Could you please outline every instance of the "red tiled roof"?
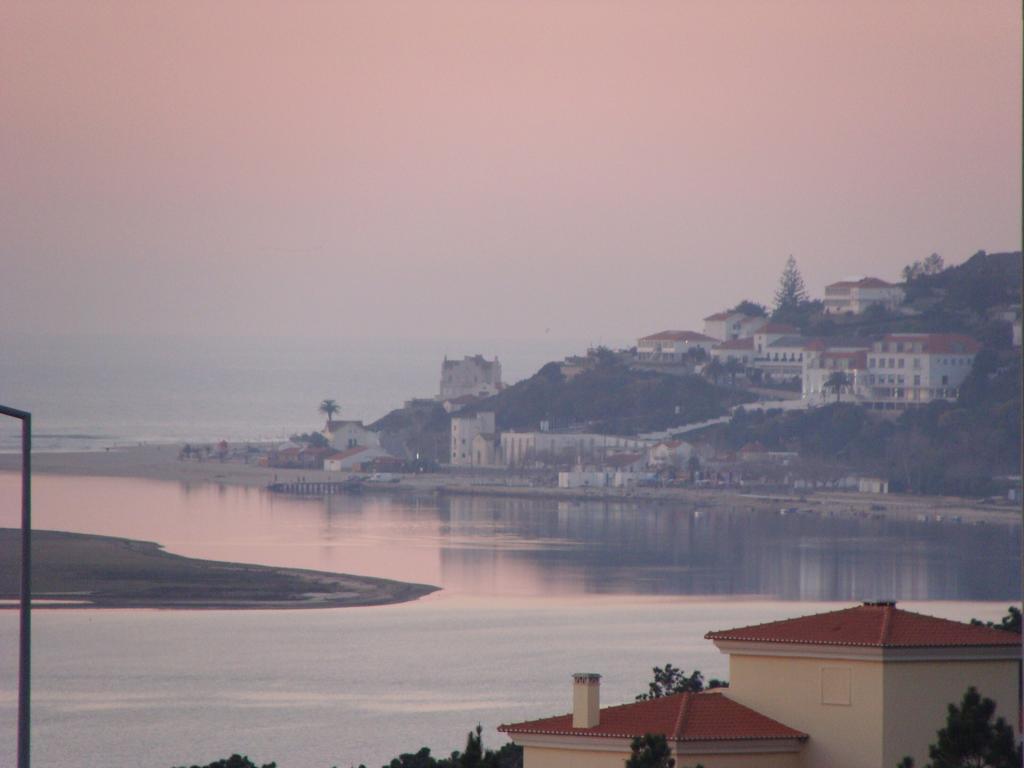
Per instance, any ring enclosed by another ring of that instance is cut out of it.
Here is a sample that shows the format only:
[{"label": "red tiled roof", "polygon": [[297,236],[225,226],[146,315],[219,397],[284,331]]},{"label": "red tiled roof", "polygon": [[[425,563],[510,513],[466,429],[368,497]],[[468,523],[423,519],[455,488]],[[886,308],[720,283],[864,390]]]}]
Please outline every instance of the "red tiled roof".
[{"label": "red tiled roof", "polygon": [[641,337],[640,341],[663,341],[667,340],[674,341],[685,341],[689,342],[696,341],[717,342],[718,340],[700,333],[689,331],[680,331],[666,330],[649,336]]},{"label": "red tiled roof", "polygon": [[719,350],[753,350],[754,342],[752,337],[735,339],[724,341],[715,348]]},{"label": "red tiled roof", "polygon": [[925,353],[941,354],[975,354],[981,349],[981,344],[971,337],[962,334],[948,333],[933,333],[931,334],[888,334],[882,337],[882,342],[893,343],[922,343],[922,348]]},{"label": "red tiled roof", "polygon": [[825,290],[836,288],[849,288],[856,287],[869,288],[896,287],[896,285],[874,277],[866,277],[858,280],[845,280],[826,285]]},{"label": "red tiled roof", "polygon": [[573,728],[571,714],[501,726],[497,730],[510,734],[533,734],[596,737],[631,738],[648,734],[662,734],[672,741],[726,741],[764,739],[808,739],[807,735],[733,701],[721,693],[684,693],[671,696],[601,709],[599,725],[592,728]]},{"label": "red tiled roof", "polygon": [[896,287],[895,285],[886,281],[873,277],[865,277],[857,282],[856,285],[860,287],[873,288]]},{"label": "red tiled roof", "polygon": [[933,617],[896,608],[894,603],[864,603],[864,605],[792,619],[709,633],[705,634],[705,639],[776,643],[893,648],[1020,646],[1021,637],[1014,633]]}]

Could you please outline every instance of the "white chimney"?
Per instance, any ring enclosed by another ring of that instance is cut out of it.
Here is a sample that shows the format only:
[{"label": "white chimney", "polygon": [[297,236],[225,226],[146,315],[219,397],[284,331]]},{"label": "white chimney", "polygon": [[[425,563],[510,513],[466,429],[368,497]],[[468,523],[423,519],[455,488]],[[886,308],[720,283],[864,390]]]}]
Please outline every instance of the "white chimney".
[{"label": "white chimney", "polygon": [[573,728],[593,728],[599,724],[600,714],[600,675],[592,673],[574,673],[573,678]]}]

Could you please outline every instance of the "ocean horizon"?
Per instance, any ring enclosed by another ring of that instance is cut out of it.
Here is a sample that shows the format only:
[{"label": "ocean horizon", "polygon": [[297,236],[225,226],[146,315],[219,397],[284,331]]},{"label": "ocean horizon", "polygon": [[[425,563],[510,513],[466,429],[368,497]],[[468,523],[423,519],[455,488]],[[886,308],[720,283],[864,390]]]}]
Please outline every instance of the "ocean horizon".
[{"label": "ocean horizon", "polygon": [[[33,449],[38,452],[88,451],[142,444],[217,441],[260,442],[284,440],[294,433],[319,429],[323,418],[316,409],[323,398],[334,398],[342,408],[339,417],[373,422],[412,398],[436,396],[443,358],[477,354],[500,359],[506,385],[534,374],[544,363],[584,351],[593,341],[544,337],[535,340],[254,338],[68,335],[0,335],[0,403],[33,413]],[[0,452],[20,451],[20,426],[0,422]]]}]

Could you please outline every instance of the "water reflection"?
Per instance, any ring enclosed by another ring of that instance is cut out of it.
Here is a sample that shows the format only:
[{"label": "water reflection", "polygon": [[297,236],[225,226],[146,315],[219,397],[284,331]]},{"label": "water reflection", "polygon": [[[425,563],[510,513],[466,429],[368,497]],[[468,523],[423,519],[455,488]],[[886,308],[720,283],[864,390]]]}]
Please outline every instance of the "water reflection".
[{"label": "water reflection", "polygon": [[875,597],[922,600],[951,599],[962,600],[1013,599],[1018,593],[1020,574],[1020,527],[832,517],[808,514],[782,516],[748,509],[593,503],[541,502],[478,497],[456,497],[440,501],[440,519],[448,520],[447,541],[441,552],[443,580],[471,591],[483,581],[487,590],[501,593],[522,590],[525,573],[531,587],[550,593],[617,593],[667,595],[756,595],[799,600],[845,600]]},{"label": "water reflection", "polygon": [[[139,538],[163,543],[170,551],[199,557],[340,571],[437,584],[454,593],[482,595],[564,595],[609,594],[747,596],[830,601],[882,597],[918,600],[1009,600],[1018,597],[1020,579],[1020,524],[982,525],[765,513],[744,508],[590,502],[582,503],[479,497],[336,496],[320,501],[271,496],[262,490],[224,486],[186,486],[145,480],[40,476],[34,482],[36,520],[39,527]],[[0,474],[0,525],[17,526],[17,475]]]}]

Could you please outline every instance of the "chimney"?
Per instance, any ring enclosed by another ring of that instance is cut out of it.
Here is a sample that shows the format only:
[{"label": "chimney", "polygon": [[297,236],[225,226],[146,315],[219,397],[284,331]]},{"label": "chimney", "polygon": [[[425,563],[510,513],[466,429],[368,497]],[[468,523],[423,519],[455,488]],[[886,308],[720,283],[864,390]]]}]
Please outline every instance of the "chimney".
[{"label": "chimney", "polygon": [[573,728],[593,728],[599,724],[600,714],[599,688],[600,689],[600,675],[592,673],[574,673],[573,678]]}]

